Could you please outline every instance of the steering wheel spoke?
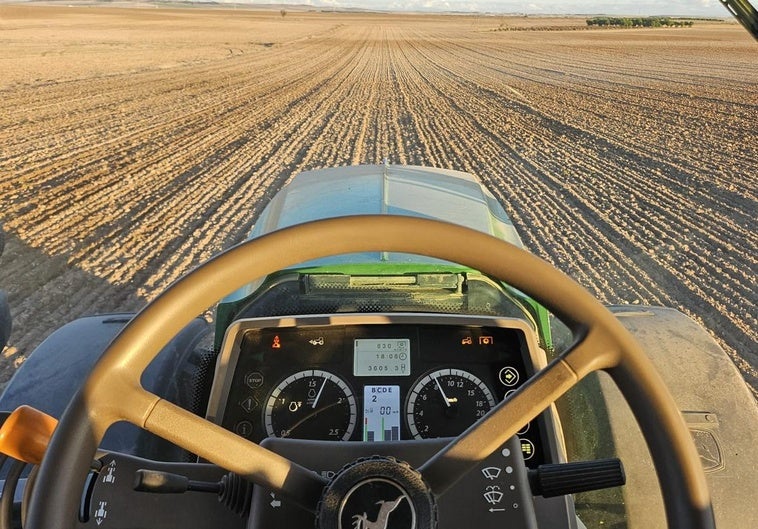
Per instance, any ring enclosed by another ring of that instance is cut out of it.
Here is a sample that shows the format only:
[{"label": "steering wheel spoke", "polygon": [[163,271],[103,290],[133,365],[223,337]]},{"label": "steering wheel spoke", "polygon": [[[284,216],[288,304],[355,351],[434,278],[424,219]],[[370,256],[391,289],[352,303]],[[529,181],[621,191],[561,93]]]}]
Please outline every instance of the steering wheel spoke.
[{"label": "steering wheel spoke", "polygon": [[446,491],[459,479],[479,462],[500,448],[502,444],[553,402],[577,383],[577,377],[573,370],[561,359],[558,359],[530,379],[510,397],[496,406],[484,417],[454,440],[418,469],[435,494],[440,495]]},{"label": "steering wheel spoke", "polygon": [[254,483],[264,486],[310,511],[314,511],[326,481],[319,475],[275,453],[230,432],[142,388],[132,377],[121,376],[116,369],[106,373],[100,373],[88,386],[87,396],[89,416],[98,441],[110,425],[119,420],[125,420],[228,470]]},{"label": "steering wheel spoke", "polygon": [[143,426],[147,430],[201,457],[291,500],[307,510],[314,512],[326,482],[321,476],[271,451],[234,434],[171,403],[162,399],[157,401]]},{"label": "steering wheel spoke", "polygon": [[441,495],[479,462],[497,450],[520,429],[575,385],[590,372],[615,366],[619,360],[619,356],[599,331],[594,330],[584,335],[567,351],[532,377],[510,397],[498,405],[424,464],[419,470],[435,494]]}]

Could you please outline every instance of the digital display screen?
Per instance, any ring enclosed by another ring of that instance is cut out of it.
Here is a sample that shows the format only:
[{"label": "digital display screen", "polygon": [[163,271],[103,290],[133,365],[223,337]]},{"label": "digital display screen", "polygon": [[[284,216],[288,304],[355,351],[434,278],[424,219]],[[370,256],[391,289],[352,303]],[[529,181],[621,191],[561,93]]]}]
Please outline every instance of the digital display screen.
[{"label": "digital display screen", "polygon": [[410,340],[406,338],[388,338],[384,339],[354,339],[354,355],[353,372],[354,376],[407,376],[411,374],[410,357]]},{"label": "digital display screen", "polygon": [[376,441],[383,441],[400,440],[400,386],[369,385],[364,387],[364,403],[363,440],[371,442]]}]

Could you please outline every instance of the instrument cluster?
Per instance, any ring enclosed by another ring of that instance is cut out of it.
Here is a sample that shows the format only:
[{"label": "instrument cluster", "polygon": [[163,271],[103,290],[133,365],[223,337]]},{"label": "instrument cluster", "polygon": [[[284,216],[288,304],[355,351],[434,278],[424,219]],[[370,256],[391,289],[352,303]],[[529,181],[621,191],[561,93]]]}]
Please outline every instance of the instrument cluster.
[{"label": "instrument cluster", "polygon": [[[222,351],[209,406],[209,418],[241,436],[257,442],[267,437],[344,441],[387,442],[457,436],[482,417],[533,373],[534,347],[531,331],[520,320],[392,314],[381,317],[374,315],[336,315],[329,317],[304,317],[296,320],[264,319],[240,320],[230,330]],[[530,466],[542,462],[539,418],[520,430],[522,453]]]}]

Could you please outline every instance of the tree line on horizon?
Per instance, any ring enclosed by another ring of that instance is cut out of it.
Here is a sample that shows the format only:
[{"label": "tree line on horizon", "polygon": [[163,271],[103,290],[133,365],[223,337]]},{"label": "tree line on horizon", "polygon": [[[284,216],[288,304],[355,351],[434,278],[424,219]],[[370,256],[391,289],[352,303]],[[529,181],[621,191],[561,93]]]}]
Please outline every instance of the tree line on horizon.
[{"label": "tree line on horizon", "polygon": [[616,27],[693,27],[693,20],[681,20],[668,17],[639,17],[635,18],[625,17],[596,17],[585,20],[588,26],[596,26],[605,27],[609,26]]}]

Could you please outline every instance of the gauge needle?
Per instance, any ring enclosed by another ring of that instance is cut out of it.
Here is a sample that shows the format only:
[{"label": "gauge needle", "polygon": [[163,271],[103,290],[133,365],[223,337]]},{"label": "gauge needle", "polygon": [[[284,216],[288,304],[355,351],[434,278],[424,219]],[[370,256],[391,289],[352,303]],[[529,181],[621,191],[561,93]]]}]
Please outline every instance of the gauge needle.
[{"label": "gauge needle", "polygon": [[310,412],[310,413],[299,420],[289,428],[290,434],[288,437],[291,436],[291,432],[293,432],[300,426],[313,418],[326,411],[338,405],[342,404],[342,399],[341,399],[324,407],[318,410]]},{"label": "gauge needle", "polygon": [[437,377],[434,378],[434,379],[437,386],[440,392],[447,407],[451,407],[450,401],[445,394],[439,382]]},{"label": "gauge needle", "polygon": [[327,380],[325,377],[321,387],[318,392],[313,402],[312,407],[314,409],[315,409],[322,393],[324,389]]}]

